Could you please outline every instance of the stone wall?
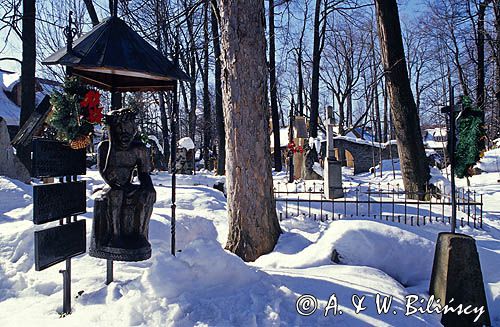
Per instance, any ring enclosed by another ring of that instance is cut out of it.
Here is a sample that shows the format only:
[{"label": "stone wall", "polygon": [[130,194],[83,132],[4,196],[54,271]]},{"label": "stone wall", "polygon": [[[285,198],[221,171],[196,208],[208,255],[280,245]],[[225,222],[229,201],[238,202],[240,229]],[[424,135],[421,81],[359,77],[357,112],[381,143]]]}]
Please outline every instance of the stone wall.
[{"label": "stone wall", "polygon": [[[398,157],[397,144],[382,144],[376,143],[372,145],[365,141],[358,142],[354,140],[350,140],[345,138],[333,138],[334,148],[338,148],[340,153],[346,150],[350,152],[354,159],[354,174],[368,172],[371,167],[373,167],[373,161],[377,165],[380,160],[380,155],[382,160],[386,160],[391,158],[391,150],[392,152],[392,158],[397,159]],[[345,160],[340,160],[341,158],[336,158],[341,161],[343,166],[347,166]]]}]

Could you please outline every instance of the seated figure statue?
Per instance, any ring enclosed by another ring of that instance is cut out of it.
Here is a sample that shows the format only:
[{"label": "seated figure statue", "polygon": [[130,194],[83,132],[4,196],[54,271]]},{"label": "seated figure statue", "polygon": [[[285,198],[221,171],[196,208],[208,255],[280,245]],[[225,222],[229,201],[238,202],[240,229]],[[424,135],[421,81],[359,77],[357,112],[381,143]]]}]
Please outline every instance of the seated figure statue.
[{"label": "seated figure statue", "polygon": [[[135,121],[135,113],[129,109],[121,109],[112,111],[104,117],[109,131],[109,140],[102,141],[98,148],[98,167],[101,175],[108,185],[95,200],[93,229],[89,255],[106,259],[122,261],[139,261],[148,259],[151,255],[151,247],[148,239],[149,223],[156,197],[156,193],[149,174],[152,168],[148,150],[143,143],[135,140],[137,129]],[[132,183],[135,170],[140,184]]]}]

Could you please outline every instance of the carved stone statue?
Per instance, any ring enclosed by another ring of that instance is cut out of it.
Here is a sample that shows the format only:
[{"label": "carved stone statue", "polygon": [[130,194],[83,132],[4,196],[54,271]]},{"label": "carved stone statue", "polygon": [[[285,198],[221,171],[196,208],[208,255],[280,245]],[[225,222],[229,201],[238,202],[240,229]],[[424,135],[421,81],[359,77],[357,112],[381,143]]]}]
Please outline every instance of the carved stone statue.
[{"label": "carved stone statue", "polygon": [[302,178],[305,180],[319,180],[323,178],[314,170],[315,161],[316,163],[318,160],[318,154],[316,150],[315,146],[311,147],[309,145],[305,145],[306,150],[305,151],[305,160],[303,161]]},{"label": "carved stone statue", "polygon": [[[101,175],[108,185],[95,200],[94,219],[91,244],[89,254],[95,257],[120,261],[139,261],[148,259],[151,255],[151,246],[148,240],[149,223],[156,197],[156,193],[149,174],[152,168],[149,154],[145,144],[136,140],[137,128],[135,121],[135,113],[129,109],[122,109],[112,111],[104,117],[109,130],[109,140],[102,141],[98,148],[98,166]],[[132,183],[135,171],[137,174],[139,184]]]}]

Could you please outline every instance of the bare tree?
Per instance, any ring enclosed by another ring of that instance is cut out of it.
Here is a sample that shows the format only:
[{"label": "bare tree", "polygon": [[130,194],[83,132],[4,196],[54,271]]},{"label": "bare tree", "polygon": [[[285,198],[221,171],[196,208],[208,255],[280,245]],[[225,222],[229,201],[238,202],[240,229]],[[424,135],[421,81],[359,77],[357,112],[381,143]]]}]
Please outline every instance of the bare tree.
[{"label": "bare tree", "polygon": [[271,104],[272,124],[274,148],[274,165],[275,171],[282,171],[282,164],[280,142],[280,130],[279,117],[277,93],[276,68],[276,62],[275,58],[276,54],[275,38],[275,28],[274,15],[275,5],[274,0],[269,0],[269,62],[270,96]]},{"label": "bare tree", "polygon": [[405,58],[397,4],[396,0],[375,0],[380,44],[386,77],[388,83],[389,95],[394,126],[396,131],[396,139],[398,143],[398,149],[405,190],[411,192],[422,199],[429,177],[429,168],[423,144],[418,114],[410,85]]},{"label": "bare tree", "polygon": [[226,248],[246,261],[254,261],[260,256],[273,250],[281,231],[277,218],[273,192],[268,124],[269,114],[267,108],[267,73],[264,5],[263,0],[221,0],[221,34],[223,77],[223,96],[226,127],[227,153],[226,160],[228,199],[229,234]]},{"label": "bare tree", "polygon": [[221,74],[221,61],[220,57],[221,55],[219,31],[219,12],[217,2],[216,0],[212,0],[211,24],[215,62],[214,69],[215,91],[215,105],[216,127],[218,143],[217,152],[217,175],[225,175],[225,161],[226,157],[225,138],[225,129],[222,97]]}]

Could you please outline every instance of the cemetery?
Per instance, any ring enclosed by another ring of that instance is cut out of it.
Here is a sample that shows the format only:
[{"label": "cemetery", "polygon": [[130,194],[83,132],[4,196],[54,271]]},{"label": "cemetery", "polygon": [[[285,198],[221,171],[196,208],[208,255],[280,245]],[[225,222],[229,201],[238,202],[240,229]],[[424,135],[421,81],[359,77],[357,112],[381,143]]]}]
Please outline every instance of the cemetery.
[{"label": "cemetery", "polygon": [[[466,10],[457,2],[447,0],[453,9],[442,8],[438,3],[382,1],[337,3],[329,0],[306,0],[297,2],[204,0],[149,1],[87,0],[79,3],[63,0],[59,6],[43,0],[24,0],[0,5],[0,36],[7,43],[0,51],[0,326],[469,326],[500,326],[500,145],[496,123],[497,81],[492,68],[484,65],[485,46],[493,67],[498,54],[490,32],[498,39],[496,1],[481,1],[465,19],[476,34],[473,67],[450,59],[439,71],[425,66],[433,59],[431,48],[414,50],[406,15],[412,11],[436,15],[443,10]],[[461,39],[455,50],[464,51],[472,45]],[[21,69],[4,69],[4,62],[13,62]],[[463,77],[464,71],[474,76],[477,86]],[[433,36],[420,32],[430,47]],[[466,35],[461,22],[453,32]]]}]

